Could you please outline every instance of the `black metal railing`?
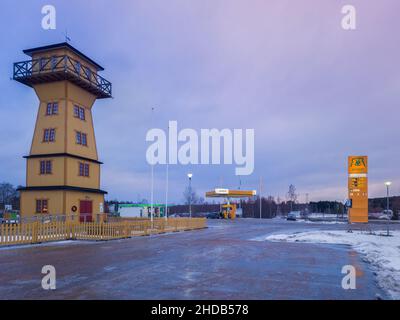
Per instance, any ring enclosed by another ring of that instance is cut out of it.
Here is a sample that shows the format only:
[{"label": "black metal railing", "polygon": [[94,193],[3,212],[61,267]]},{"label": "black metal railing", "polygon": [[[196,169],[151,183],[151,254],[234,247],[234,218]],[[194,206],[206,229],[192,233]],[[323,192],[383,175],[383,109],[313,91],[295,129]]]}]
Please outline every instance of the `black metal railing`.
[{"label": "black metal railing", "polygon": [[56,80],[61,77],[62,79],[75,80],[78,84],[95,93],[102,98],[112,96],[112,84],[108,81],[89,68],[81,64],[81,62],[67,55],[46,58],[46,57],[19,62],[14,63],[13,79],[29,85],[30,85],[44,81]]}]

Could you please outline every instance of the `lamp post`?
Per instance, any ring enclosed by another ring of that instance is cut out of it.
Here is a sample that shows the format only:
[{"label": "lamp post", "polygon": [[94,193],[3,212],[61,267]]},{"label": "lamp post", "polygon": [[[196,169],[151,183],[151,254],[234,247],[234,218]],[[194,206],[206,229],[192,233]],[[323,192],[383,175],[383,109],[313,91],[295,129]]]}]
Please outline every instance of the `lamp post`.
[{"label": "lamp post", "polygon": [[262,219],[262,195],[261,197],[262,191],[262,177],[260,177],[260,185],[259,189],[260,187],[259,203],[260,210],[259,214],[259,218]]},{"label": "lamp post", "polygon": [[150,203],[151,201],[150,208],[151,226],[153,228],[154,219],[153,218],[153,210],[154,192],[154,166],[152,163],[151,168],[151,198]]},{"label": "lamp post", "polygon": [[[154,203],[153,205],[154,199],[154,165],[152,162],[151,167],[151,198],[150,211],[151,223],[151,227],[153,230],[154,223],[154,219],[153,215]],[[153,128],[154,126],[154,107],[152,107],[151,110],[151,124]]]},{"label": "lamp post", "polygon": [[[169,157],[168,159],[169,153],[167,153],[166,173],[166,186],[165,203],[165,211],[164,215],[166,222],[168,218],[168,200],[169,176]],[[168,126],[168,137],[169,135],[169,130],[170,132],[169,124]]]},{"label": "lamp post", "polygon": [[189,215],[191,219],[192,216],[191,207],[192,193],[191,182],[193,174],[192,173],[188,173],[187,175],[189,179]]},{"label": "lamp post", "polygon": [[387,194],[387,198],[386,209],[387,219],[388,217],[387,222],[387,236],[389,236],[389,216],[390,218],[389,213],[389,187],[390,187],[392,183],[389,181],[385,182],[385,183]]}]

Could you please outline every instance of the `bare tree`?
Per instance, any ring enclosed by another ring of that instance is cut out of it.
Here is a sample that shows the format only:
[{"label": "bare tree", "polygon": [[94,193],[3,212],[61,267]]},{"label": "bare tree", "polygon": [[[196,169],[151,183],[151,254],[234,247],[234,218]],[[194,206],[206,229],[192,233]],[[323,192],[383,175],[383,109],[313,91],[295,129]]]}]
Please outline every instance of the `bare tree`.
[{"label": "bare tree", "polygon": [[292,212],[293,210],[293,205],[297,200],[298,195],[296,193],[296,187],[292,184],[290,184],[289,189],[287,195],[287,197],[290,202],[290,208]]},{"label": "bare tree", "polygon": [[268,215],[271,219],[273,217],[272,210],[273,205],[275,204],[275,200],[273,196],[272,197],[271,195],[267,197],[268,209]]},{"label": "bare tree", "polygon": [[277,206],[276,211],[276,216],[282,215],[281,206],[281,200],[279,196],[278,195],[276,202]]},{"label": "bare tree", "polygon": [[184,202],[186,205],[193,204],[191,205],[196,204],[199,202],[199,197],[198,197],[196,192],[193,188],[187,187],[186,187],[184,192],[183,194],[184,200]]},{"label": "bare tree", "polygon": [[17,190],[9,183],[6,183],[4,182],[0,184],[0,203],[5,204],[11,204],[12,201],[16,198],[17,198],[18,194]]}]

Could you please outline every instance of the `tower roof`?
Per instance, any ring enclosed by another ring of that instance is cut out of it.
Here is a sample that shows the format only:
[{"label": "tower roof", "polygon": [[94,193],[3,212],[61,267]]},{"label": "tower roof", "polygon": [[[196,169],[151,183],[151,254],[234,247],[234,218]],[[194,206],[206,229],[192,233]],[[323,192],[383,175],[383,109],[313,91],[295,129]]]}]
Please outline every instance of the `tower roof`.
[{"label": "tower roof", "polygon": [[29,49],[23,50],[24,53],[32,57],[33,54],[47,51],[57,49],[61,49],[66,48],[70,50],[76,54],[81,58],[85,60],[95,66],[99,71],[103,71],[104,69],[103,67],[78,50],[68,43],[67,42],[64,42],[60,43],[44,46]]},{"label": "tower roof", "polygon": [[[32,58],[27,61],[23,61],[14,63],[14,68],[13,79],[31,87],[38,84],[48,83],[56,81],[69,81],[95,95],[99,99],[108,98],[112,98],[112,84],[107,80],[98,74],[98,70],[103,72],[104,68],[66,42],[55,44],[24,50],[22,51]],[[59,54],[53,50],[61,51]],[[50,57],[45,53],[51,53]],[[81,62],[87,62],[82,65]]]}]

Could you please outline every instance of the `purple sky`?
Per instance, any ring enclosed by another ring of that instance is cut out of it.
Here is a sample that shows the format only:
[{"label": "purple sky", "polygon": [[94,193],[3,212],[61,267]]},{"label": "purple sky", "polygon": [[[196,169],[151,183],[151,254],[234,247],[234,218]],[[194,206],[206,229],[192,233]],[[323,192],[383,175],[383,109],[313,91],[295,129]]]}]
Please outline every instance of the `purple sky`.
[{"label": "purple sky", "polygon": [[[177,120],[179,128],[244,128],[255,129],[255,170],[252,176],[242,176],[242,188],[258,188],[258,179],[263,178],[263,194],[284,197],[290,183],[296,184],[301,202],[309,192],[310,200],[329,199],[345,199],[347,190],[346,167],[347,156],[353,154],[369,155],[370,196],[381,196],[385,194],[384,180],[393,180],[393,193],[400,194],[399,164],[400,150],[398,146],[399,128],[400,84],[399,2],[395,0],[358,1],[310,0],[284,1],[255,0],[127,1],[2,1],[0,67],[1,75],[0,115],[1,123],[0,180],[18,184],[25,184],[25,160],[21,157],[29,152],[38,103],[33,90],[10,80],[13,62],[28,59],[22,54],[23,49],[62,41],[66,27],[74,45],[106,68],[102,75],[113,83],[114,99],[98,101],[93,109],[99,157],[105,163],[102,168],[102,187],[110,192],[108,197],[135,201],[139,198],[150,198],[150,169],[146,162],[146,131],[153,127],[167,128],[168,120]],[[239,178],[234,175],[234,166],[178,166],[170,166],[170,199],[179,202],[187,182],[186,172],[193,171],[193,187],[202,195],[206,190],[221,186],[235,189],[239,184]],[[47,32],[41,28],[41,7],[46,4],[54,4],[57,10],[57,30]],[[341,28],[341,7],[350,3],[357,8],[357,31],[346,31]],[[165,197],[165,166],[156,166],[155,171],[156,201],[163,202]],[[151,107],[156,107],[153,123],[151,117]]]}]

